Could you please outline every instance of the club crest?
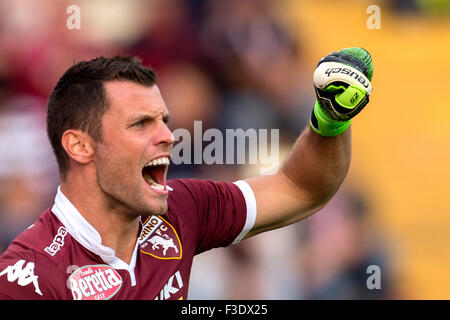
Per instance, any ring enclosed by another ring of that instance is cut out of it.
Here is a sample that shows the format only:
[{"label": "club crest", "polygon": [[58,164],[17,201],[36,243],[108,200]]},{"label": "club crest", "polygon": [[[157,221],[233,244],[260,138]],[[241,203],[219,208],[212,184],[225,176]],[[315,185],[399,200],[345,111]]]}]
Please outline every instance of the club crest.
[{"label": "club crest", "polygon": [[172,259],[181,259],[182,255],[182,247],[178,235],[172,225],[162,218],[163,217],[153,215],[146,220],[143,224],[143,228],[139,238],[140,251],[145,254],[147,254],[159,259],[167,260]]}]

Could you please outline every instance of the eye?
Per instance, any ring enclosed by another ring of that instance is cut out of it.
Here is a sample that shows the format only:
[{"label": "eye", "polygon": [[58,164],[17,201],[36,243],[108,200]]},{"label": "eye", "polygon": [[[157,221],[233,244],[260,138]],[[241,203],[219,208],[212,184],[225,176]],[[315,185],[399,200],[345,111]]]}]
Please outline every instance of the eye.
[{"label": "eye", "polygon": [[143,128],[148,121],[149,120],[144,119],[142,120],[141,120],[133,124],[132,126],[139,129]]}]

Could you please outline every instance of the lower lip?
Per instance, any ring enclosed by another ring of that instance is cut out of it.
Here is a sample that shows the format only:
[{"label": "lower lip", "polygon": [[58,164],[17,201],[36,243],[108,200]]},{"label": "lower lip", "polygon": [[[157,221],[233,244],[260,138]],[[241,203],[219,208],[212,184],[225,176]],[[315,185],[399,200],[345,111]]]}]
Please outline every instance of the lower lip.
[{"label": "lower lip", "polygon": [[154,188],[143,178],[145,184],[148,188],[150,190],[154,193],[159,195],[162,196],[168,196],[169,190],[168,192],[167,187],[166,185],[164,190],[159,190]]}]

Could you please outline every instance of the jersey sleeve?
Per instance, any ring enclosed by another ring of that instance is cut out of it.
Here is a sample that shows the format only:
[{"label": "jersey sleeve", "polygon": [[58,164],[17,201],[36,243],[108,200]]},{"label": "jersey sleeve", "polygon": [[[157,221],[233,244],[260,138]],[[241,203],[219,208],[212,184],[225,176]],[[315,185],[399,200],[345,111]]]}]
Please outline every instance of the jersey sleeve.
[{"label": "jersey sleeve", "polygon": [[190,232],[194,232],[197,241],[196,248],[196,254],[200,253],[216,247],[221,247],[238,243],[248,232],[253,226],[256,215],[256,201],[252,191],[246,182],[240,181],[235,183],[221,182],[216,182],[208,180],[181,179],[179,180],[172,180],[170,184],[173,190],[171,196],[173,200],[169,205],[174,204],[182,213],[183,219],[190,228]]},{"label": "jersey sleeve", "polygon": [[11,254],[5,254],[0,257],[0,300],[47,300],[64,299],[60,293],[64,290],[65,282],[56,268],[49,260],[42,256],[31,251]]}]

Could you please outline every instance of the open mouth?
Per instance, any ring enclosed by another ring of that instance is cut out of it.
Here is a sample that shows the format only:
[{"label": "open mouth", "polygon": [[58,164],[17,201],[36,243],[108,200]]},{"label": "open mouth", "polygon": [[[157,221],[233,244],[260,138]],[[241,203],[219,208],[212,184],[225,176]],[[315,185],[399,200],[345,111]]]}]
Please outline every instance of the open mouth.
[{"label": "open mouth", "polygon": [[162,157],[151,160],[147,163],[142,170],[142,174],[147,183],[153,188],[157,190],[162,191],[166,190],[166,182],[165,180],[168,167],[170,161],[168,157]]}]

